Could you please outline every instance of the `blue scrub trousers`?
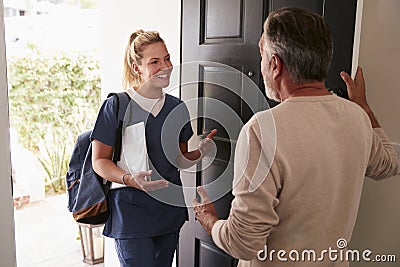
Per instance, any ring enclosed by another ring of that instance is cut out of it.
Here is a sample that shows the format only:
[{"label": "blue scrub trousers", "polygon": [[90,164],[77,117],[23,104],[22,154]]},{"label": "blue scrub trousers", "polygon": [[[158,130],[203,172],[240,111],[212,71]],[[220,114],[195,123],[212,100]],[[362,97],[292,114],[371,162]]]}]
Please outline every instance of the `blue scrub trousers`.
[{"label": "blue scrub trousers", "polygon": [[176,250],[179,238],[179,232],[175,232],[173,233],[155,237],[143,238],[115,239],[115,245],[121,267],[171,267],[175,250]]}]

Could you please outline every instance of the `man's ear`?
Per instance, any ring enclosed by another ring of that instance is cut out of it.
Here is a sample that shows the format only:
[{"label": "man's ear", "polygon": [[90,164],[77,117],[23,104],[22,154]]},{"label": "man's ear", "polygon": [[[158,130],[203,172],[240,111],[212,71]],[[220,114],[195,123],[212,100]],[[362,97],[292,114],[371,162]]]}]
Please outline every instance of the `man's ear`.
[{"label": "man's ear", "polygon": [[283,62],[281,58],[278,55],[274,54],[271,56],[270,67],[273,73],[273,78],[277,78],[278,77],[282,74],[283,66]]}]

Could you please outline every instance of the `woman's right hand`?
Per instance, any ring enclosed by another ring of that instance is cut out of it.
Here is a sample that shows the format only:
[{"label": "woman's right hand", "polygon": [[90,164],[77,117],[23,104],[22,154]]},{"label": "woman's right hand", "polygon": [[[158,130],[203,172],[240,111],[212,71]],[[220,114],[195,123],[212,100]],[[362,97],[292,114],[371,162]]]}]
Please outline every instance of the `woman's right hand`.
[{"label": "woman's right hand", "polygon": [[164,179],[153,181],[149,180],[147,177],[151,176],[152,172],[152,170],[148,171],[140,171],[133,174],[134,175],[130,174],[125,178],[125,181],[126,185],[145,191],[152,191],[168,187],[168,181]]},{"label": "woman's right hand", "polygon": [[202,139],[199,144],[199,150],[202,158],[210,153],[211,150],[213,146],[213,138],[216,133],[217,133],[217,129],[213,129],[206,137],[207,138]]}]

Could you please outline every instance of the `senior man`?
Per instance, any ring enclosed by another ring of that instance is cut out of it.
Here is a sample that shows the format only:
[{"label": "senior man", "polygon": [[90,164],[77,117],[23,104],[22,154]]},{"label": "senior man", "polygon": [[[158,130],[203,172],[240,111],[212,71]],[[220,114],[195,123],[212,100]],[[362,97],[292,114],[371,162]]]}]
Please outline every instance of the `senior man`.
[{"label": "senior man", "polygon": [[[197,189],[203,201],[193,201],[196,218],[211,236],[216,245],[239,260],[239,266],[303,266],[348,266],[348,262],[338,254],[345,249],[338,241],[348,242],[351,238],[358,211],[364,178],[382,179],[399,174],[399,163],[394,150],[383,130],[380,126],[366,100],[364,78],[360,67],[353,81],[345,71],[340,74],[347,86],[350,101],[329,93],[323,85],[332,59],[332,33],[326,21],[319,15],[300,8],[284,8],[273,12],[267,18],[259,45],[262,58],[261,69],[268,98],[281,102],[278,106],[255,114],[241,130],[235,151],[233,193],[234,197],[229,217],[220,221],[203,187]],[[270,127],[276,127],[276,139],[268,135]],[[329,255],[336,250],[337,255]]]}]

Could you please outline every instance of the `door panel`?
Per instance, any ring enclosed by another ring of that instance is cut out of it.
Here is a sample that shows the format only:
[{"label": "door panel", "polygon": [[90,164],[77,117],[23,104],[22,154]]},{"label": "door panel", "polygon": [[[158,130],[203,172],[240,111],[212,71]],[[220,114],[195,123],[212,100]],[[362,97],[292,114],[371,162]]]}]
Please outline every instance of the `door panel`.
[{"label": "door panel", "polygon": [[[182,5],[183,18],[182,25],[182,63],[188,62],[201,61],[187,66],[183,65],[181,72],[181,79],[185,85],[181,89],[181,96],[184,101],[198,99],[194,108],[190,109],[192,118],[198,118],[192,125],[197,138],[192,138],[193,148],[211,129],[218,129],[215,139],[217,153],[215,158],[210,165],[203,170],[200,163],[196,173],[191,174],[185,173],[185,179],[196,180],[195,185],[205,185],[210,196],[214,201],[219,218],[228,218],[232,196],[230,190],[232,184],[233,170],[233,155],[235,144],[241,128],[254,112],[266,108],[266,101],[258,87],[261,81],[260,64],[261,59],[259,53],[258,42],[262,32],[263,10],[263,1],[255,0],[183,0]],[[187,267],[237,266],[237,261],[214,245],[211,238],[194,218],[191,209],[190,220],[182,229],[178,255],[178,265]]]},{"label": "door panel", "polygon": [[[201,29],[201,44],[208,44],[221,42],[223,43],[229,40],[231,42],[243,42],[243,0],[231,0],[231,5],[226,5],[224,1],[212,0],[202,0],[201,5],[205,7],[201,11]],[[231,14],[223,20],[217,19],[222,15],[220,14]]]},{"label": "door panel", "polygon": [[324,17],[332,28],[334,48],[333,59],[325,82],[326,88],[332,88],[336,87],[340,90],[336,93],[344,98],[348,98],[348,96],[345,84],[340,77],[339,73],[343,70],[351,74],[353,53],[353,49],[355,29],[355,22],[357,7],[357,0],[325,0],[324,13]]},{"label": "door panel", "polygon": [[[205,134],[216,128],[218,131],[216,136],[226,139],[225,141],[229,141],[230,137],[235,138],[238,136],[241,126],[240,122],[235,116],[227,117],[221,117],[228,113],[233,113],[240,114],[241,108],[241,104],[240,100],[242,79],[241,72],[235,69],[229,69],[222,67],[215,67],[202,65],[200,74],[201,78],[204,82],[199,85],[199,96],[205,98],[205,101],[202,101],[202,116],[204,119],[202,133]],[[214,101],[206,101],[211,98]],[[216,122],[224,122],[222,124]]]},{"label": "door panel", "polygon": [[[192,188],[203,184],[215,204],[219,218],[228,218],[232,198],[231,191],[233,172],[233,160],[236,141],[241,128],[255,112],[265,109],[276,103],[265,98],[264,89],[260,68],[260,58],[258,42],[263,30],[263,23],[269,12],[284,6],[298,6],[309,9],[324,15],[333,29],[334,37],[334,58],[326,82],[327,87],[337,86],[345,89],[339,75],[340,70],[351,71],[356,0],[231,0],[182,0],[182,36],[181,99],[190,102],[189,109],[195,134],[189,143],[189,147],[196,148],[199,141],[212,129],[219,129],[215,139],[217,150],[216,156],[206,168],[199,163],[196,171],[191,173],[182,171],[182,179],[185,185]],[[219,267],[236,266],[237,261],[215,246],[211,238],[194,218],[193,211],[189,211],[190,220],[182,228],[178,254],[178,267]],[[192,189],[191,196],[187,196],[188,201],[196,194]]]},{"label": "door panel", "polygon": [[228,256],[228,255],[218,248],[214,246],[210,246],[209,243],[204,242],[198,239],[196,241],[196,255],[198,255],[199,261],[198,267],[221,266],[233,267],[237,265],[237,261],[234,259]]},{"label": "door panel", "polygon": [[323,15],[323,11],[324,1],[318,0],[309,0],[305,1],[293,0],[287,0],[279,1],[281,0],[276,0],[274,1],[270,1],[270,6],[269,10],[272,11],[276,10],[280,8],[292,6],[301,7],[315,12]]}]

